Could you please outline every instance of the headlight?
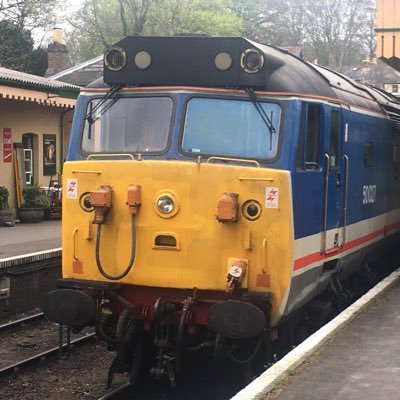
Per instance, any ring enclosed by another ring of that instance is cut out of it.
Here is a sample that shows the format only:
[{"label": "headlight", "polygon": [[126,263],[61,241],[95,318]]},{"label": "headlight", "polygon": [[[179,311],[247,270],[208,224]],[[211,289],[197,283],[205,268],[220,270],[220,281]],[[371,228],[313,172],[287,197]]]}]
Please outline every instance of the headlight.
[{"label": "headlight", "polygon": [[158,193],[154,199],[153,206],[155,211],[157,215],[163,218],[171,218],[175,216],[179,212],[180,208],[180,204],[179,199],[175,192],[171,190],[162,190]]},{"label": "headlight", "polygon": [[255,73],[259,71],[260,71],[264,64],[264,56],[262,53],[255,49],[247,49],[242,53],[241,58],[241,66],[244,71],[248,73]]},{"label": "headlight", "polygon": [[112,47],[106,51],[104,57],[104,63],[106,67],[112,71],[119,71],[123,69],[125,67],[126,63],[126,54],[124,50],[122,48],[118,47]]},{"label": "headlight", "polygon": [[169,214],[173,212],[175,207],[174,201],[171,197],[167,195],[162,195],[164,196],[160,196],[157,201],[157,207],[160,212],[165,214]]}]

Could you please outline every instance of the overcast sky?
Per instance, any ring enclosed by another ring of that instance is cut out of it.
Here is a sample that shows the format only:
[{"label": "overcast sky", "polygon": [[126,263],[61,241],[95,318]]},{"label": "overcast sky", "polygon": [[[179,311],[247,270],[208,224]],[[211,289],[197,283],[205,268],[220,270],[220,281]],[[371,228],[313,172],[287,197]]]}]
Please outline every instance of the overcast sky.
[{"label": "overcast sky", "polygon": [[[70,26],[66,21],[66,17],[78,9],[83,4],[84,0],[64,0],[63,5],[64,3],[64,8],[60,12],[60,18],[54,26],[55,27],[59,27],[63,29],[63,31],[67,31]],[[35,41],[36,45],[42,44],[46,45],[52,41],[53,34],[51,29],[54,27],[49,27],[49,29],[45,31],[38,29],[34,29],[33,33],[33,37]]]}]

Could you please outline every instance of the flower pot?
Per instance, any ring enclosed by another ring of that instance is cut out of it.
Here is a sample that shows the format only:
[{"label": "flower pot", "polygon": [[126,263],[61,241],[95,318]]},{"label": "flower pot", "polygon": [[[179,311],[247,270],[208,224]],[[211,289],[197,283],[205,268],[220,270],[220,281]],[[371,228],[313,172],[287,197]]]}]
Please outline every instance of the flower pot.
[{"label": "flower pot", "polygon": [[0,226],[13,226],[14,224],[14,218],[13,211],[11,210],[0,210]]},{"label": "flower pot", "polygon": [[45,208],[42,207],[38,208],[20,208],[18,211],[18,216],[21,222],[29,223],[33,223],[42,222],[44,219],[44,209]]}]

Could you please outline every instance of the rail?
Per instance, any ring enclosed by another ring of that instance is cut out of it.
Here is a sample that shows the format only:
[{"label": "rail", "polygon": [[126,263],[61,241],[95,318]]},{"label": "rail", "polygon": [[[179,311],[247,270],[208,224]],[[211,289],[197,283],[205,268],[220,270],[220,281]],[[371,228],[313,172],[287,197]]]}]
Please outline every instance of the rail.
[{"label": "rail", "polygon": [[[46,359],[59,355],[60,351],[60,347],[58,346],[45,351],[12,364],[0,369],[0,376],[4,376],[28,367],[43,361],[44,357]],[[62,350],[68,349],[70,345],[80,345],[87,342],[95,336],[95,332],[87,335],[73,340],[69,343],[66,343],[61,346]]]},{"label": "rail", "polygon": [[0,325],[0,332],[3,332],[9,329],[14,328],[23,324],[39,320],[43,320],[45,317],[44,318],[44,313],[40,312],[41,313],[33,314],[33,315],[22,318]]}]

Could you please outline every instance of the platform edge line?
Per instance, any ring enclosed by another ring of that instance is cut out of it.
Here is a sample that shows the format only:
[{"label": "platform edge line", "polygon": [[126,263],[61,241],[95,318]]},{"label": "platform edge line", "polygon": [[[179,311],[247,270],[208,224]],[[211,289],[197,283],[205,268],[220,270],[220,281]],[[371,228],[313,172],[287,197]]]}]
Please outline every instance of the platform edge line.
[{"label": "platform edge line", "polygon": [[342,328],[349,323],[367,306],[382,293],[392,285],[400,276],[400,268],[399,268],[376,285],[364,295],[304,341],[247,386],[230,399],[233,400],[255,400],[264,399],[266,395],[270,392],[293,371],[319,349]]}]

